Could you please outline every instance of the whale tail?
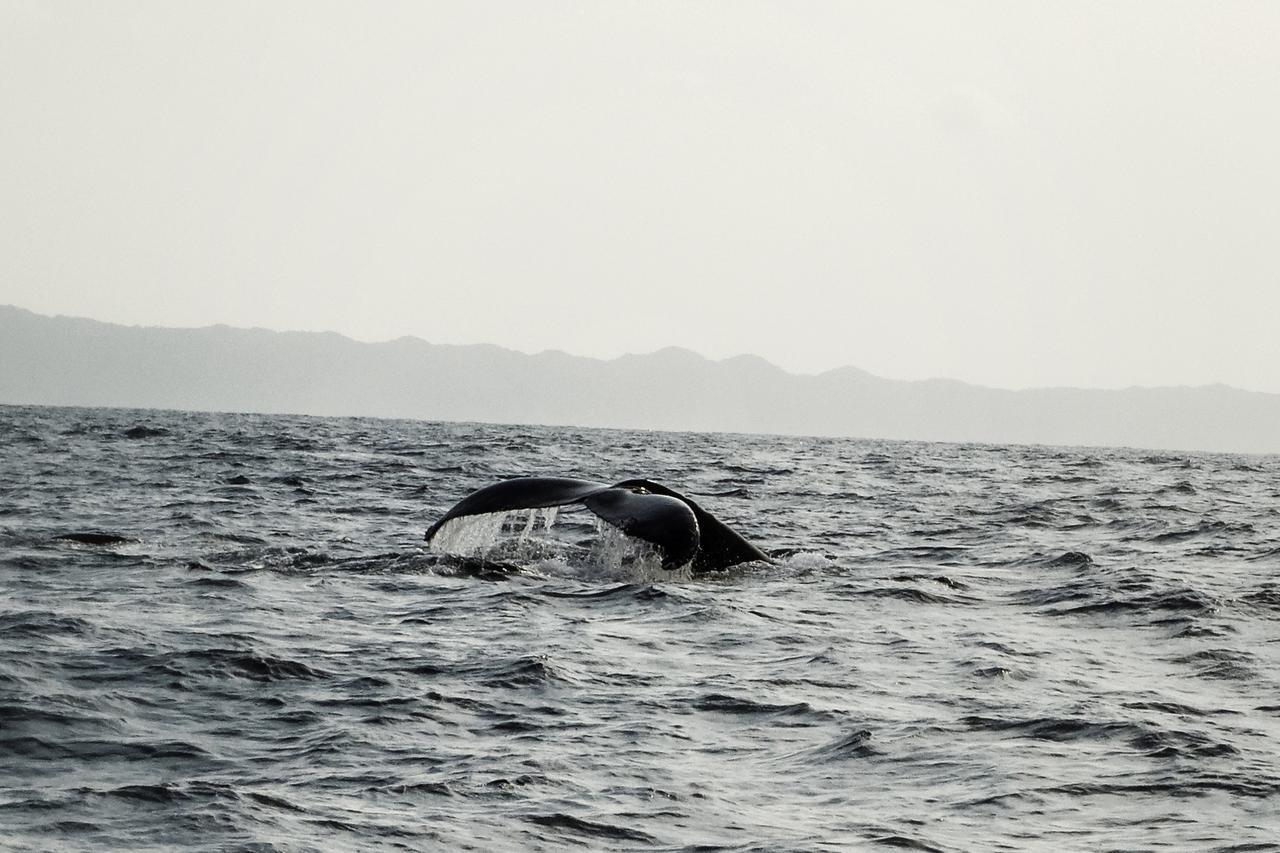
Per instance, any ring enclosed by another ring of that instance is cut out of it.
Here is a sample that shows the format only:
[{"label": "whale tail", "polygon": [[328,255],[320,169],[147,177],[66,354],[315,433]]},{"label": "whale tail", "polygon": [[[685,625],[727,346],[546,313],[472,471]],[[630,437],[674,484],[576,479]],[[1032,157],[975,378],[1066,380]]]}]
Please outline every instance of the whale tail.
[{"label": "whale tail", "polygon": [[612,485],[569,478],[521,477],[503,481],[481,488],[461,500],[427,530],[424,539],[430,542],[448,520],[465,516],[528,509],[537,509],[578,503],[626,534],[655,546],[661,554],[663,568],[672,569],[688,563],[694,573],[712,571],[749,561],[770,561],[768,556],[686,496],[658,483],[643,479],[626,480]]}]

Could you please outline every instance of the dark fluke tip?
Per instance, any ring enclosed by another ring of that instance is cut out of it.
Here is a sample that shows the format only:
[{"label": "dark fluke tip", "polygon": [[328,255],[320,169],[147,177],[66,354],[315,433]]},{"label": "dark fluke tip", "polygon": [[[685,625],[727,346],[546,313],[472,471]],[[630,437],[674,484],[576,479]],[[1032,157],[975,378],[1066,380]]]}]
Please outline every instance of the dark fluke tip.
[{"label": "dark fluke tip", "polygon": [[112,533],[93,531],[66,533],[53,538],[57,540],[68,541],[91,545],[113,545],[133,541],[128,537]]},{"label": "dark fluke tip", "polygon": [[137,439],[163,436],[168,434],[168,430],[144,425],[138,425],[124,431],[123,434],[126,438]]}]

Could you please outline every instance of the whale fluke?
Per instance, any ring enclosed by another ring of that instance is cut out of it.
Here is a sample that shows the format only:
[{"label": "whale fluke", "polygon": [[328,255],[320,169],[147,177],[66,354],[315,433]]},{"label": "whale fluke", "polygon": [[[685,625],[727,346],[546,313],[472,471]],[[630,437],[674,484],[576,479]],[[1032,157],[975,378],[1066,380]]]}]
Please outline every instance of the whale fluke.
[{"label": "whale fluke", "polygon": [[569,478],[520,477],[499,482],[476,491],[461,500],[427,530],[424,539],[429,542],[449,520],[466,516],[526,509],[537,509],[578,503],[627,535],[652,544],[661,552],[663,568],[670,569],[689,564],[694,572],[711,571],[754,560],[768,561],[769,557],[689,498],[663,485],[644,479],[627,480],[613,485]]}]

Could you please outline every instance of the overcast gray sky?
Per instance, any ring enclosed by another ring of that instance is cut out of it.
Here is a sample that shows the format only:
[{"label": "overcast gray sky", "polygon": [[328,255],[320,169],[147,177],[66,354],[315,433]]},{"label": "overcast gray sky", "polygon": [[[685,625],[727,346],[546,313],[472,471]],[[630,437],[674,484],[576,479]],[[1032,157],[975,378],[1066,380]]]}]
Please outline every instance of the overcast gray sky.
[{"label": "overcast gray sky", "polygon": [[578,3],[0,2],[0,303],[131,324],[224,324],[340,331],[366,341],[413,335],[438,343],[491,342],[530,352],[550,348],[603,357],[679,344],[716,358],[753,352],[798,373],[852,364],[895,379],[945,376],[1000,386],[1226,383],[1280,393],[1280,2],[1212,2],[584,2]]}]

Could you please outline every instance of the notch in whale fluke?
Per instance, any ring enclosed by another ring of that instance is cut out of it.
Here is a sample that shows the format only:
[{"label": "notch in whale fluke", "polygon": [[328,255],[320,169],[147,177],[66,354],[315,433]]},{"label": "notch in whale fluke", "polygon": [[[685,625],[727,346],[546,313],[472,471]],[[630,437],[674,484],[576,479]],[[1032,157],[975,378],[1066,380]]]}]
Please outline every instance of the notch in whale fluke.
[{"label": "notch in whale fluke", "polygon": [[769,561],[768,556],[686,496],[655,482],[641,479],[627,480],[613,485],[569,478],[522,477],[499,482],[475,491],[460,501],[428,529],[424,538],[429,542],[447,521],[464,516],[567,505],[577,503],[626,534],[654,545],[662,554],[664,568],[671,569],[689,563],[694,572],[711,571],[754,560]]}]

